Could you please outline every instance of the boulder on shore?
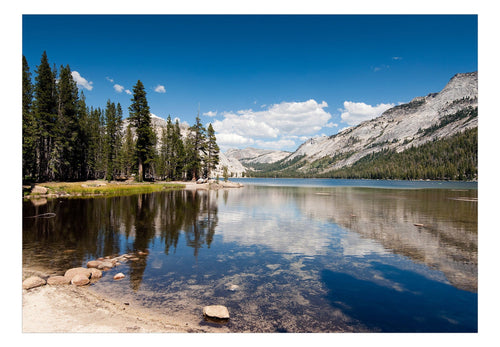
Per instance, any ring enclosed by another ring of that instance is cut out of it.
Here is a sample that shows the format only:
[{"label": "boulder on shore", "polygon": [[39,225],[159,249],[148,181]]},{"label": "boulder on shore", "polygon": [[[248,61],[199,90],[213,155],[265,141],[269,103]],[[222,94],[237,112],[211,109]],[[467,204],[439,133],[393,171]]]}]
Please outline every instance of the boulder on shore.
[{"label": "boulder on shore", "polygon": [[91,280],[96,280],[102,278],[102,271],[95,268],[92,268],[90,269],[91,273]]},{"label": "boulder on shore", "polygon": [[24,280],[22,285],[24,290],[25,289],[28,290],[37,287],[42,286],[46,284],[46,281],[43,279],[37,276],[32,276]]},{"label": "boulder on shore", "polygon": [[71,281],[71,284],[78,286],[83,286],[89,284],[90,282],[89,278],[84,275],[80,274],[78,274],[74,276]]},{"label": "boulder on shore", "polygon": [[66,285],[70,284],[71,280],[70,278],[63,276],[52,276],[47,279],[47,284],[50,285]]},{"label": "boulder on shore", "polygon": [[218,319],[225,320],[229,319],[230,318],[228,309],[224,306],[220,305],[213,305],[209,306],[205,306],[203,309],[203,314],[205,317]]},{"label": "boulder on shore", "polygon": [[77,267],[79,268],[74,268],[67,270],[64,276],[70,279],[71,280],[77,275],[81,275],[86,277],[88,279],[90,278],[92,273],[90,269],[85,268],[81,267]]},{"label": "boulder on shore", "polygon": [[37,185],[31,190],[31,194],[38,194],[43,195],[47,194],[48,190],[49,189],[42,186]]}]

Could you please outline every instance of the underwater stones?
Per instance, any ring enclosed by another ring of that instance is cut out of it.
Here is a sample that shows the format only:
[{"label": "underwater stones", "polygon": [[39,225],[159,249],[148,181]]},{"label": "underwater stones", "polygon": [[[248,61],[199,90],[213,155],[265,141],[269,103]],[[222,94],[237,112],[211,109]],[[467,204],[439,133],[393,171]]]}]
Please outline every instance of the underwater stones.
[{"label": "underwater stones", "polygon": [[105,271],[110,269],[114,267],[114,264],[110,261],[103,261],[103,262],[99,264],[97,268],[100,270],[104,270]]},{"label": "underwater stones", "polygon": [[230,291],[234,291],[232,292],[239,290],[240,287],[238,285],[234,284],[229,284],[228,283],[227,288]]},{"label": "underwater stones", "polygon": [[32,276],[24,280],[22,285],[24,290],[25,289],[28,290],[34,288],[45,285],[46,283],[47,282],[43,279],[37,276]]},{"label": "underwater stones", "polygon": [[223,320],[227,320],[230,318],[228,309],[224,306],[220,305],[211,305],[209,306],[205,306],[203,309],[203,315],[208,318]]},{"label": "underwater stones", "polygon": [[117,274],[112,278],[115,280],[120,280],[126,277],[125,276],[123,273],[119,273]]},{"label": "underwater stones", "polygon": [[66,285],[70,284],[71,280],[70,278],[63,276],[52,276],[47,279],[47,284],[50,285]]}]

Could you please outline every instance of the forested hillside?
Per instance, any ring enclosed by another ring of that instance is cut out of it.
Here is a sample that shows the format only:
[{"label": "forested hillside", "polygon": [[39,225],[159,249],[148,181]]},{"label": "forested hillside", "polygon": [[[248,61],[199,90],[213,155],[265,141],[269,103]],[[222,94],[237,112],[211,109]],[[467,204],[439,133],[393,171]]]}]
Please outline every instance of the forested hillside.
[{"label": "forested hillside", "polygon": [[432,141],[418,147],[412,147],[400,153],[388,149],[368,155],[349,167],[336,170],[319,176],[320,177],[343,178],[399,179],[420,179],[443,180],[473,180],[478,178],[478,128],[473,128],[445,139]]},{"label": "forested hillside", "polygon": [[125,179],[135,175],[136,180],[155,179],[175,180],[196,178],[208,175],[219,162],[219,151],[211,124],[205,129],[198,116],[194,125],[190,127],[187,136],[182,137],[178,120],[173,124],[169,115],[167,125],[159,137],[152,128],[151,119],[145,88],[139,79],[134,87],[129,111],[128,125],[124,127],[123,110],[121,105],[108,100],[105,108],[88,106],[83,92],[79,92],[69,66],[61,66],[59,70],[50,67],[46,52],[43,52],[40,64],[36,67],[34,81],[27,60],[23,55],[22,142],[22,169],[24,182],[57,181],[70,181],[94,179]]}]

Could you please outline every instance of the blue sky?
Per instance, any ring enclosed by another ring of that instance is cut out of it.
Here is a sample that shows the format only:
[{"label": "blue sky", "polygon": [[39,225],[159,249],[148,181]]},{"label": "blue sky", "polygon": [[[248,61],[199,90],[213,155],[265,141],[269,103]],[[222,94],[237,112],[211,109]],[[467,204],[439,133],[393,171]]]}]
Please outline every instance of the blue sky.
[{"label": "blue sky", "polygon": [[334,134],[346,127],[377,116],[387,108],[442,89],[454,74],[478,70],[478,24],[476,15],[138,15],[24,15],[22,22],[22,50],[33,74],[43,52],[47,52],[50,63],[58,67],[68,64],[85,95],[89,106],[104,107],[108,99],[121,103],[127,118],[131,95],[127,94],[139,79],[145,85],[151,113],[162,118],[171,116],[193,125],[199,107],[203,124],[213,123],[221,149],[253,147],[293,151],[309,137]]}]

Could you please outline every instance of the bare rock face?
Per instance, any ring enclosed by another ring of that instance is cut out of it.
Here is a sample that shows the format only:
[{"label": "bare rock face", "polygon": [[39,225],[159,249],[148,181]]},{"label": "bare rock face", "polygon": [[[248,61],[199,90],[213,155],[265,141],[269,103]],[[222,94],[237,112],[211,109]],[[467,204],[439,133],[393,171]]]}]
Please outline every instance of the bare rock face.
[{"label": "bare rock face", "polygon": [[47,279],[47,284],[50,285],[66,285],[70,284],[71,280],[70,278],[63,276],[52,276]]},{"label": "bare rock face", "polygon": [[23,289],[29,290],[30,289],[45,285],[46,283],[47,282],[43,279],[37,276],[32,276],[23,281]]},{"label": "bare rock face", "polygon": [[230,317],[228,309],[224,306],[220,305],[213,305],[209,306],[205,306],[203,309],[203,314],[205,317],[218,319],[225,320],[229,319]]}]

